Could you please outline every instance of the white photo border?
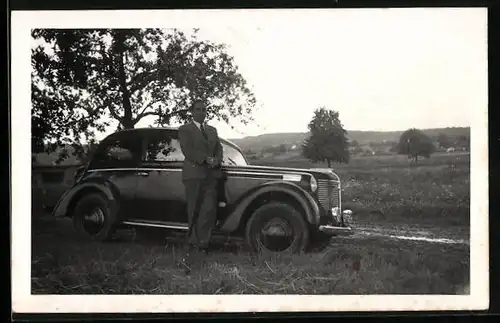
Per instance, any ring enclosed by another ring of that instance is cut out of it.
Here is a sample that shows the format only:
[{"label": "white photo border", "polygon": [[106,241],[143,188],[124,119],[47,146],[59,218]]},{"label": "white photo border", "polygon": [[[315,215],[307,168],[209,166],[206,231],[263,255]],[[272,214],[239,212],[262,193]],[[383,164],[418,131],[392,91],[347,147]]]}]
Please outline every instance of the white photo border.
[{"label": "white photo border", "polygon": [[[11,214],[12,250],[12,289],[13,311],[19,313],[103,313],[115,312],[128,313],[144,312],[155,313],[178,312],[270,312],[285,311],[289,312],[328,311],[406,311],[483,310],[489,307],[488,192],[488,106],[471,108],[471,178],[470,295],[367,295],[353,296],[336,295],[328,296],[288,295],[284,296],[266,295],[259,296],[245,295],[141,295],[137,296],[127,295],[112,296],[102,295],[51,295],[47,296],[31,295],[31,234],[25,234],[31,227],[31,192],[30,188],[31,150],[30,74],[31,64],[31,28],[96,28],[193,27],[198,28],[242,24],[257,26],[268,22],[276,24],[283,20],[306,21],[310,19],[327,23],[332,11],[350,14],[382,9],[300,9],[233,10],[154,10],[30,11],[11,11],[11,79],[12,99],[11,103],[12,155],[12,209]],[[487,8],[446,8],[421,9],[409,8],[392,10],[469,10],[484,18],[484,40],[487,47]],[[484,97],[488,96],[487,86],[484,90]],[[487,56],[484,65],[487,70]]]}]

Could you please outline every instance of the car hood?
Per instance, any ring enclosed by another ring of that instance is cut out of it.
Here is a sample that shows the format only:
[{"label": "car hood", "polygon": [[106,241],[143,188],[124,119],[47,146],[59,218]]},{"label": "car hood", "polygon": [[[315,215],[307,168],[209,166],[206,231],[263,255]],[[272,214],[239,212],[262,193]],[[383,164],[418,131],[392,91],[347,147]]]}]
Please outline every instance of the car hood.
[{"label": "car hood", "polygon": [[338,175],[334,171],[333,169],[327,168],[296,168],[284,167],[266,166],[252,165],[243,166],[231,167],[231,171],[239,171],[253,173],[270,173],[268,174],[284,173],[288,174],[292,173],[305,173],[310,174],[318,178],[323,178],[338,179]]}]

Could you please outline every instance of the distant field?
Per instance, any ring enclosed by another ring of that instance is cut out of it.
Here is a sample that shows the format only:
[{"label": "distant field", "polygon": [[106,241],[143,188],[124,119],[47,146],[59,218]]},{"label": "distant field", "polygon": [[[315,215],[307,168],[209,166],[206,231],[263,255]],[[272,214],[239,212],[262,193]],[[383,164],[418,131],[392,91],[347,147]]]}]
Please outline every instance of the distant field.
[{"label": "distant field", "polygon": [[[469,165],[470,161],[470,154],[467,152],[460,152],[456,153],[438,153],[434,154],[428,159],[420,157],[416,166],[413,161],[407,158],[407,156],[394,154],[389,155],[359,156],[352,157],[348,164],[332,163],[332,168],[339,171],[345,169],[364,168],[370,170],[381,167],[405,167],[412,168],[436,165],[453,167],[459,165]],[[327,167],[326,163],[313,163],[302,157],[297,152],[292,152],[271,158],[262,158],[254,160],[250,160],[250,164],[257,165],[280,166],[289,167],[308,168]]]},{"label": "distant field", "polygon": [[[395,294],[459,294],[468,293],[469,273],[469,245],[450,245],[371,238],[360,240],[338,238],[323,252],[303,255],[276,257],[265,256],[253,257],[242,249],[225,247],[205,259],[205,264],[186,275],[183,268],[178,265],[180,256],[176,242],[161,238],[144,237],[134,241],[130,239],[103,244],[86,244],[74,239],[70,224],[66,222],[33,218],[32,291],[36,294],[50,293],[77,294],[91,293],[126,294],[152,293],[157,294],[194,293],[221,294],[273,293],[294,294]],[[353,158],[349,165],[333,165],[341,177],[343,190],[342,204],[355,212],[356,225],[381,227],[406,226],[413,230],[430,227],[435,230],[464,232],[466,240],[470,221],[470,158],[468,154],[436,154],[414,166],[403,156],[389,156]],[[326,167],[322,164],[314,165],[301,159],[285,160],[276,161],[266,160],[252,162],[256,164],[296,167]]]},{"label": "distant field", "polygon": [[[420,225],[468,226],[470,221],[469,217],[470,209],[470,155],[463,153],[453,154],[435,154],[429,159],[422,159],[416,166],[404,156],[397,155],[391,156],[380,156],[358,157],[353,158],[349,164],[333,164],[332,168],[340,175],[343,189],[343,207],[352,209],[359,220],[365,222],[375,221],[408,222]],[[304,159],[295,158],[287,160],[255,160],[251,164],[307,168],[327,167],[325,164],[314,164]]]}]

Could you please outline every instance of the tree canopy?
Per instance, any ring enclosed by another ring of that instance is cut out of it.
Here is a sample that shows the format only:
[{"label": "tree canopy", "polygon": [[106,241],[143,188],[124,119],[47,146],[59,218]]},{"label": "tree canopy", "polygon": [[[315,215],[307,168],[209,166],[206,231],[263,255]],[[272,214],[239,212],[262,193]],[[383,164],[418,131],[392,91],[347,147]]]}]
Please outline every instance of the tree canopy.
[{"label": "tree canopy", "polygon": [[97,134],[106,131],[114,121],[118,123],[118,129],[133,128],[141,119],[148,117],[155,126],[166,126],[176,122],[184,122],[189,118],[188,108],[193,99],[202,99],[208,102],[207,120],[214,119],[225,122],[232,126],[230,120],[236,120],[244,124],[252,121],[252,113],[256,100],[245,79],[239,72],[234,60],[226,51],[225,45],[198,39],[196,31],[190,36],[179,30],[145,29],[34,29],[31,35],[35,44],[32,49],[32,124],[33,152],[52,152],[57,146],[72,145],[80,154],[83,141],[93,143]]},{"label": "tree canopy", "polygon": [[340,121],[338,112],[322,107],[314,111],[314,115],[308,126],[310,133],[309,137],[305,140],[302,146],[302,155],[314,162],[320,162],[325,161],[330,169],[332,162],[345,163],[349,163],[349,155],[347,133]]},{"label": "tree canopy", "polygon": [[399,141],[396,147],[396,151],[400,154],[406,155],[410,158],[414,159],[416,164],[418,161],[418,157],[421,156],[427,158],[429,158],[431,154],[435,152],[435,148],[431,138],[419,129],[411,128],[402,133],[400,137]]}]

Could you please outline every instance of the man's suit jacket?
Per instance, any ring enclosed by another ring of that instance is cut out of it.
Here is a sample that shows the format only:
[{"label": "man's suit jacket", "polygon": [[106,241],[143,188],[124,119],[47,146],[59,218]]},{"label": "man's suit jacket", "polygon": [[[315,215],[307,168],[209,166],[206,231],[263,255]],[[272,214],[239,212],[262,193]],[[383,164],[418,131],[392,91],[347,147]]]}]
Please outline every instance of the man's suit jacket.
[{"label": "man's suit jacket", "polygon": [[207,138],[206,140],[201,131],[194,122],[190,122],[181,126],[178,131],[178,135],[182,151],[185,158],[183,168],[183,179],[202,179],[211,176],[217,178],[221,177],[222,173],[219,167],[214,168],[210,168],[206,161],[208,157],[215,157],[219,166],[223,156],[222,147],[216,128],[205,124],[204,127]]}]

